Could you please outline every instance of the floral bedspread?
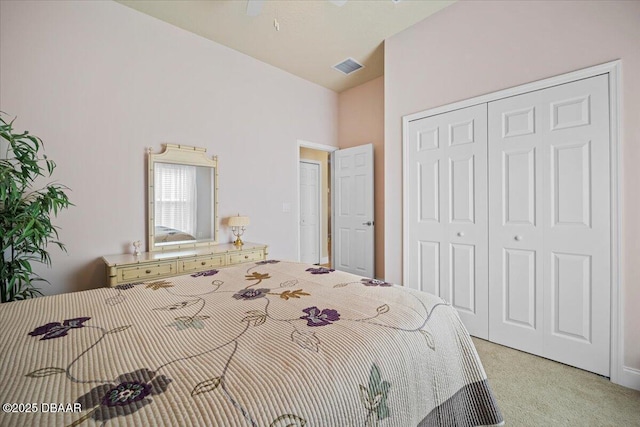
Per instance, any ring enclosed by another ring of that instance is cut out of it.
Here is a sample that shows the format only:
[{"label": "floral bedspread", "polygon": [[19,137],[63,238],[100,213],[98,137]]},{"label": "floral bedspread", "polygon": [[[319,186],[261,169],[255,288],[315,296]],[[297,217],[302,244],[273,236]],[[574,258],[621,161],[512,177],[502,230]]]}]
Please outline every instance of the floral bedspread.
[{"label": "floral bedspread", "polygon": [[364,426],[499,425],[503,422],[473,344],[453,308],[436,296],[333,270],[291,262],[270,260],[178,277],[4,304],[0,306],[0,400],[3,404],[0,426],[44,425],[217,426]]}]

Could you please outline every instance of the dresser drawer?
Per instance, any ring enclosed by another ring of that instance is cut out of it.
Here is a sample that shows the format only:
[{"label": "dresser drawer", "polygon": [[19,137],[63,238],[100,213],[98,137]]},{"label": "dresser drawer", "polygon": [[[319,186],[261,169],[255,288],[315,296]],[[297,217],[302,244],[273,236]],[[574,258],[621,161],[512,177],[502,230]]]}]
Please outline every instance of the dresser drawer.
[{"label": "dresser drawer", "polygon": [[208,256],[199,257],[194,259],[190,259],[182,260],[178,261],[178,268],[180,273],[185,272],[191,272],[208,269],[225,265],[225,255],[214,255]]},{"label": "dresser drawer", "polygon": [[245,246],[239,248],[232,243],[210,245],[202,248],[197,247],[189,250],[173,250],[154,252],[146,252],[138,255],[130,254],[123,254],[104,256],[103,260],[106,267],[106,282],[108,286],[116,286],[122,284],[145,281],[149,281],[214,269],[230,265],[257,261],[266,259],[268,254],[267,245],[252,243],[245,243]]},{"label": "dresser drawer", "polygon": [[175,262],[163,262],[159,263],[141,265],[134,267],[119,268],[118,281],[120,283],[125,283],[137,280],[144,280],[151,279],[158,276],[165,276],[175,274]]},{"label": "dresser drawer", "polygon": [[229,264],[235,264],[254,261],[263,260],[264,258],[264,250],[256,250],[254,251],[244,251],[240,253],[234,254],[229,255]]}]

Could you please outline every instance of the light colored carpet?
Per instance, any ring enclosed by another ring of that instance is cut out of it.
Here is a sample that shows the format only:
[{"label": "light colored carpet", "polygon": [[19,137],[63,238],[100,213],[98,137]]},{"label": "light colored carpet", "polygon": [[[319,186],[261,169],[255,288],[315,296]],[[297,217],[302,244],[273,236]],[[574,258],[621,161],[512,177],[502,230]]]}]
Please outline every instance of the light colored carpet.
[{"label": "light colored carpet", "polygon": [[640,392],[611,383],[608,379],[595,374],[479,339],[472,338],[477,349],[507,425],[512,426],[640,426]]}]

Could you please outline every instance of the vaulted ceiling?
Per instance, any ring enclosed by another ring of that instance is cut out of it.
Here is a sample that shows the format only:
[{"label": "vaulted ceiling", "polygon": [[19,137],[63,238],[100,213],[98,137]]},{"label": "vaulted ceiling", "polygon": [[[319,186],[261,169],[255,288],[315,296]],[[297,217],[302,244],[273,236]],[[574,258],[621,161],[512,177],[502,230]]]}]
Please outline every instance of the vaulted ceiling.
[{"label": "vaulted ceiling", "polygon": [[[453,0],[285,0],[211,0],[207,1],[177,0],[115,0],[120,3],[196,34],[224,45],[310,81],[338,92],[342,91],[383,75],[384,69],[384,39],[409,27],[451,4]],[[366,66],[347,76],[331,67],[350,57]]]}]

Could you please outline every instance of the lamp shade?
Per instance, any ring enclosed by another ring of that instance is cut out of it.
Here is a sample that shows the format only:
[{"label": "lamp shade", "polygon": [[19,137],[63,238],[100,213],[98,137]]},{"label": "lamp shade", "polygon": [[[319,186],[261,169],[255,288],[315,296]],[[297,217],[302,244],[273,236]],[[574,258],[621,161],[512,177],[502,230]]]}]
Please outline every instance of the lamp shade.
[{"label": "lamp shade", "polygon": [[229,218],[228,225],[230,227],[245,227],[249,225],[250,221],[248,216],[243,216],[237,215],[239,216],[233,216]]}]

